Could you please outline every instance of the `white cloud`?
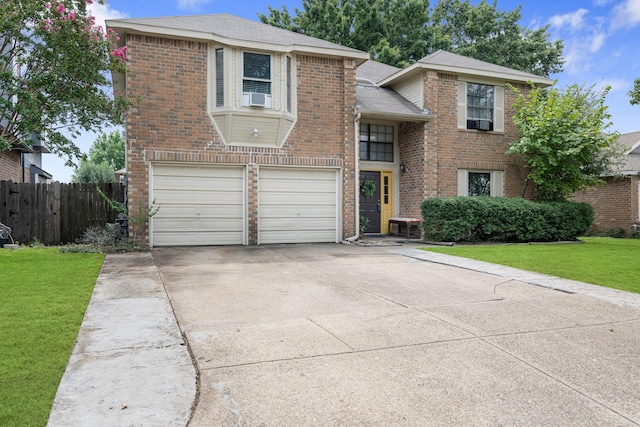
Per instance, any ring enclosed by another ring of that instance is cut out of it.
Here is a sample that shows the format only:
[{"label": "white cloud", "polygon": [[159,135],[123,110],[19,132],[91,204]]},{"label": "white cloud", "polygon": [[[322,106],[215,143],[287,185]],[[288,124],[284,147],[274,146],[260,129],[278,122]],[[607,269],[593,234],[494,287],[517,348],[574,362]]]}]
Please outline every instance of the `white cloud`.
[{"label": "white cloud", "polygon": [[640,0],[625,0],[624,2],[616,6],[613,10],[614,13],[612,25],[613,28],[630,28],[640,24]]},{"label": "white cloud", "polygon": [[111,9],[107,4],[100,4],[97,2],[95,2],[89,6],[90,12],[96,19],[95,25],[106,29],[105,20],[114,19],[127,18],[128,15],[115,9]]},{"label": "white cloud", "polygon": [[178,8],[182,10],[191,10],[196,11],[200,9],[200,6],[204,5],[212,1],[213,0],[178,0]]},{"label": "white cloud", "polygon": [[633,83],[626,79],[611,77],[607,77],[595,83],[595,89],[600,90],[604,89],[607,85],[611,87],[610,93],[620,92],[624,92],[626,94],[631,87]]},{"label": "white cloud", "polygon": [[560,15],[555,15],[550,18],[549,23],[552,27],[562,28],[568,26],[572,29],[578,29],[584,26],[585,16],[589,11],[586,9],[581,8],[574,12]]},{"label": "white cloud", "polygon": [[593,0],[592,4],[593,3],[596,6],[604,6],[612,2],[614,0]]},{"label": "white cloud", "polygon": [[607,38],[607,34],[599,28],[595,28],[590,34],[584,33],[578,34],[564,39],[565,51],[564,55],[565,63],[565,70],[570,74],[580,74],[590,69],[594,56],[604,45]]}]

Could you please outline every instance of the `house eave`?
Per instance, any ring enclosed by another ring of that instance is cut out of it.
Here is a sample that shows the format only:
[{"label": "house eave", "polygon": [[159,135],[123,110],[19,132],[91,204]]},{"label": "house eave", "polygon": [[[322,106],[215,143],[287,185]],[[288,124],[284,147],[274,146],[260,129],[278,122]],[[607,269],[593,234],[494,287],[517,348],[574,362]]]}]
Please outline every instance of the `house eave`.
[{"label": "house eave", "polygon": [[357,66],[369,59],[369,54],[351,49],[327,48],[294,44],[288,44],[286,45],[229,38],[212,33],[199,31],[180,29],[113,20],[106,20],[106,26],[116,31],[121,37],[125,34],[148,34],[179,39],[202,41],[249,49],[282,53],[304,53],[321,56],[330,57],[342,57],[356,60]]},{"label": "house eave", "polygon": [[408,122],[428,122],[434,118],[434,116],[430,114],[411,114],[388,112],[381,111],[359,110],[362,118],[385,120],[399,121]]},{"label": "house eave", "polygon": [[413,65],[394,74],[379,82],[379,86],[386,86],[400,80],[408,78],[417,71],[430,70],[438,71],[471,78],[476,77],[495,79],[506,82],[511,82],[526,83],[531,82],[539,86],[546,87],[554,84],[554,80],[539,76],[523,76],[516,74],[504,73],[492,71],[479,70],[462,67],[451,66],[435,64],[430,64],[414,63]]}]

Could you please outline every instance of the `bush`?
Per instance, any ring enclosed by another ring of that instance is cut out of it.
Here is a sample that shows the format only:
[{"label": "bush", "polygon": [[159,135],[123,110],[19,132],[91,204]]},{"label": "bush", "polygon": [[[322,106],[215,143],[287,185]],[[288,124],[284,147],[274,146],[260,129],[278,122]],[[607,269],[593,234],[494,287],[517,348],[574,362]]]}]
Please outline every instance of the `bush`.
[{"label": "bush", "polygon": [[537,203],[518,198],[482,197],[440,197],[425,200],[421,205],[424,235],[426,239],[436,241],[493,241],[516,242],[573,240],[587,232],[593,223],[594,215],[593,209],[589,204],[570,202]]},{"label": "bush", "polygon": [[79,239],[79,244],[64,245],[59,248],[60,252],[67,253],[107,253],[130,252],[141,252],[150,250],[147,246],[139,245],[125,236],[119,224],[107,224],[103,227],[91,227],[86,229],[81,239]]}]

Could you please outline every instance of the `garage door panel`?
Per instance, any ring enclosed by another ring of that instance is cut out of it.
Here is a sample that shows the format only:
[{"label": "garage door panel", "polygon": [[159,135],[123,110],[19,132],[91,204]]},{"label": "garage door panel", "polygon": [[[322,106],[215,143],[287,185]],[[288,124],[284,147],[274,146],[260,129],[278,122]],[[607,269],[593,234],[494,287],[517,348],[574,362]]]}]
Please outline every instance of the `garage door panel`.
[{"label": "garage door panel", "polygon": [[182,232],[164,233],[154,238],[154,244],[158,246],[196,246],[219,245],[236,245],[239,238],[242,239],[242,232],[218,232],[212,233],[199,231],[186,233]]},{"label": "garage door panel", "polygon": [[153,226],[153,246],[231,245],[244,243],[244,168],[226,166],[156,164],[153,168],[153,197],[160,208],[157,214],[152,218]]},{"label": "garage door panel", "polygon": [[266,231],[261,234],[262,243],[266,244],[271,243],[306,243],[329,242],[333,242],[335,239],[335,230],[329,231],[319,231],[278,231],[270,232]]},{"label": "garage door panel", "polygon": [[[327,206],[298,206],[297,209],[301,217],[309,217],[328,218],[335,222],[335,207]],[[281,206],[276,205],[260,206],[260,215],[263,219],[284,217]],[[298,215],[293,216],[297,217]]]},{"label": "garage door panel", "polygon": [[261,206],[264,204],[269,205],[284,206],[289,206],[293,208],[297,206],[331,206],[335,209],[335,201],[336,195],[334,191],[333,195],[324,193],[319,194],[287,193],[273,193],[269,194],[261,193],[260,202]]},{"label": "garage door panel", "polygon": [[[208,178],[210,179],[200,178],[197,179],[185,177],[161,176],[156,176],[154,179],[154,189],[159,190],[188,191],[192,191],[196,192],[203,189],[212,190],[216,190],[222,192],[233,192],[238,179],[242,177],[228,178]],[[196,183],[197,187],[191,187]]]},{"label": "garage door panel", "polygon": [[337,187],[337,171],[329,169],[261,168],[259,180],[259,243],[278,243],[335,242],[337,237],[337,220],[338,216],[337,203],[338,198]]},{"label": "garage door panel", "polygon": [[288,181],[280,179],[276,180],[270,179],[265,180],[261,179],[260,183],[261,191],[266,192],[279,192],[283,191],[296,192],[300,192],[301,187],[305,189],[306,191],[314,193],[318,192],[335,193],[335,188],[336,184],[335,180],[331,181],[312,181],[304,180]]},{"label": "garage door panel", "polygon": [[220,167],[220,165],[213,166],[211,165],[197,165],[175,164],[160,164],[155,165],[154,176],[159,177],[163,176],[170,177],[174,179],[195,178],[199,178],[210,179],[213,175],[217,178],[240,178],[243,176],[243,172],[242,168],[234,167]]},{"label": "garage door panel", "polygon": [[231,192],[222,192],[200,191],[202,192],[188,191],[185,192],[160,190],[153,193],[157,204],[161,203],[165,206],[205,205],[218,204],[222,204],[226,205],[231,204],[238,206],[243,205],[243,195]]}]

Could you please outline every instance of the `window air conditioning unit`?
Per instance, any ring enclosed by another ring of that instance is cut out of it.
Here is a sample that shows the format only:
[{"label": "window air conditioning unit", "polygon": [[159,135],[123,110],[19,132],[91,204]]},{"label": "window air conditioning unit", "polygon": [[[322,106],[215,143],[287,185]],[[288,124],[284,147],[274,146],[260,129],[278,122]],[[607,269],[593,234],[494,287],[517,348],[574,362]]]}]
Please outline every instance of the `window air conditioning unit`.
[{"label": "window air conditioning unit", "polygon": [[489,131],[490,129],[490,121],[486,120],[479,120],[478,123],[478,129],[481,130]]},{"label": "window air conditioning unit", "polygon": [[243,93],[243,105],[247,106],[267,108],[270,107],[271,96],[267,94],[260,93],[256,93],[250,92],[252,93]]}]

